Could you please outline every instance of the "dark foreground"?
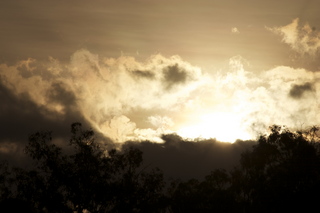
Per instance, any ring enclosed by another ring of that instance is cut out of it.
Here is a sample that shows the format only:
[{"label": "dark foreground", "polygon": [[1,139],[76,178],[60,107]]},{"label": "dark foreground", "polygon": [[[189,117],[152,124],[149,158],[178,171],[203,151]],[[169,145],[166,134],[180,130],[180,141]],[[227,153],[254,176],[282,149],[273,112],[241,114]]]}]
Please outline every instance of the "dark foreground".
[{"label": "dark foreground", "polygon": [[242,153],[239,165],[230,171],[219,169],[210,172],[203,180],[191,179],[187,181],[173,180],[165,182],[163,173],[157,168],[151,168],[143,165],[142,152],[135,148],[127,148],[121,151],[111,150],[107,152],[101,148],[95,140],[93,130],[83,130],[80,123],[73,123],[71,130],[70,149],[65,150],[53,144],[50,132],[39,132],[30,136],[25,151],[35,162],[34,167],[30,169],[16,168],[3,161],[0,166],[0,192],[1,210],[6,209],[10,212],[92,212],[187,212],[299,212],[310,212],[318,207],[318,201],[320,197],[320,156],[319,139],[317,135],[318,129],[314,127],[304,132],[293,132],[278,126],[272,126],[270,135],[261,136],[253,148]]}]

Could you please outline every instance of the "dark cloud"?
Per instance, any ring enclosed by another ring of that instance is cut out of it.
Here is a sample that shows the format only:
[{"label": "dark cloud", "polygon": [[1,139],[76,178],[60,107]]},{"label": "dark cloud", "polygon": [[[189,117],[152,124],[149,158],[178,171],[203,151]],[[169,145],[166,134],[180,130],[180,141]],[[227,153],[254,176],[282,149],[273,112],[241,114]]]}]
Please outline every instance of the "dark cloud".
[{"label": "dark cloud", "polygon": [[184,140],[177,135],[167,135],[163,136],[165,143],[163,144],[148,142],[135,143],[135,142],[128,143],[124,146],[135,146],[144,152],[144,162],[146,166],[154,167],[158,167],[163,170],[166,178],[181,178],[186,180],[192,178],[196,178],[201,179],[211,171],[218,168],[231,169],[239,163],[240,156],[242,152],[248,149],[251,149],[255,142],[249,141],[238,141],[232,144],[220,142],[213,139],[208,140],[190,141]]},{"label": "dark cloud", "polygon": [[70,91],[67,88],[62,82],[54,82],[51,86],[50,90],[48,92],[47,97],[49,101],[50,102],[54,102],[62,104],[64,107],[69,108],[70,108],[75,105],[76,98],[74,94]]},{"label": "dark cloud", "polygon": [[167,89],[171,89],[173,87],[178,84],[185,84],[188,79],[188,75],[187,71],[183,68],[179,67],[179,65],[178,64],[174,64],[176,65],[166,67],[164,71],[164,79],[166,86]]},{"label": "dark cloud", "polygon": [[289,96],[293,98],[298,99],[302,98],[305,93],[306,92],[310,92],[314,90],[313,85],[312,83],[308,82],[303,84],[297,84],[299,85],[295,84],[293,85],[289,92]]},{"label": "dark cloud", "polygon": [[49,110],[43,106],[39,106],[29,99],[31,98],[25,93],[18,95],[13,94],[10,90],[3,86],[0,80],[0,149],[0,160],[6,159],[7,160],[13,160],[20,163],[24,161],[24,155],[23,150],[28,140],[29,135],[38,131],[46,130],[53,131],[54,138],[66,139],[66,146],[70,133],[70,124],[77,121],[81,122],[88,127],[90,126],[78,111],[72,109],[72,104],[73,98],[71,94],[63,90],[57,83],[52,89],[51,99],[58,100],[58,96],[64,102],[66,109],[62,115]]},{"label": "dark cloud", "polygon": [[40,121],[43,120],[43,116],[41,113],[42,109],[35,105],[33,102],[29,101],[29,98],[27,94],[23,94],[18,97],[16,96],[10,91],[0,84],[0,103],[1,115],[0,113],[1,130],[0,141],[8,140],[19,141],[24,141],[31,132],[29,132],[43,127]]},{"label": "dark cloud", "polygon": [[135,76],[149,79],[153,79],[155,77],[154,73],[153,73],[149,71],[146,71],[136,70],[132,72]]}]

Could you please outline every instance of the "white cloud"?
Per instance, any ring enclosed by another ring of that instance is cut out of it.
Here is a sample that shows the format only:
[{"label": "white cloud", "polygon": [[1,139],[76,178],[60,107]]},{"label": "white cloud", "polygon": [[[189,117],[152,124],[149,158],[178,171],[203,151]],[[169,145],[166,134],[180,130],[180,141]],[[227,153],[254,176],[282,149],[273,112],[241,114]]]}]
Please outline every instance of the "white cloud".
[{"label": "white cloud", "polygon": [[[246,71],[240,68],[236,71],[227,75],[226,77],[221,79],[222,83],[217,93],[222,93],[227,90],[230,96],[227,99],[231,106],[237,106],[232,110],[237,110],[237,112],[242,118],[245,126],[249,129],[251,125],[262,126],[266,127],[273,124],[286,125],[293,128],[301,128],[302,123],[306,126],[315,125],[320,122],[320,116],[317,115],[320,97],[319,93],[320,83],[316,80],[320,78],[320,74],[308,71],[304,69],[296,69],[284,66],[280,66],[258,75]],[[290,94],[295,85],[303,85],[307,83],[314,86],[312,90],[306,87],[307,93],[298,99],[293,98]],[[263,132],[263,128],[257,130]]]},{"label": "white cloud", "polygon": [[237,27],[233,27],[232,29],[231,27],[231,33],[235,34],[239,34],[240,32]]},{"label": "white cloud", "polygon": [[157,116],[152,116],[148,117],[148,119],[149,123],[158,128],[167,128],[173,126],[174,123],[171,118],[167,117],[168,116],[163,116],[155,115]]},{"label": "white cloud", "polygon": [[[253,138],[257,136],[256,134],[265,133],[269,126],[274,124],[285,125],[291,128],[305,128],[320,123],[319,109],[320,99],[319,91],[320,85],[319,80],[320,74],[303,69],[297,69],[286,66],[279,66],[259,74],[247,71],[242,64],[247,62],[240,57],[234,57],[230,59],[229,72],[216,74],[212,79],[213,82],[211,87],[207,87],[207,93],[205,93],[199,98],[193,100],[193,106],[201,106],[188,112],[194,116],[212,117],[212,119],[205,119],[204,123],[201,121],[192,122],[181,129],[187,129],[188,133],[193,134],[211,135],[213,137],[218,136],[217,139],[224,140],[225,137],[234,138],[249,134]],[[197,132],[191,131],[198,128]],[[213,132],[219,129],[218,133]],[[238,128],[242,129],[240,132]]]},{"label": "white cloud", "polygon": [[[210,127],[228,128],[228,122],[234,122],[229,126],[233,128],[239,127],[248,133],[240,132],[236,135],[247,135],[258,131],[263,132],[267,126],[275,124],[286,125],[290,127],[301,127],[301,123],[307,126],[319,123],[318,109],[320,97],[319,92],[320,86],[318,73],[308,71],[302,68],[296,69],[286,66],[280,66],[262,73],[258,74],[247,71],[244,65],[249,63],[238,55],[230,59],[229,68],[212,76],[202,73],[200,68],[193,66],[176,55],[168,58],[160,55],[152,56],[142,63],[132,57],[102,58],[86,50],[80,50],[73,55],[69,63],[63,64],[55,59],[51,58],[45,63],[30,59],[23,61],[11,66],[0,64],[1,75],[0,81],[3,85],[18,97],[27,97],[39,107],[47,109],[43,115],[55,119],[62,116],[69,110],[77,111],[91,124],[93,128],[116,141],[120,142],[131,139],[162,141],[159,136],[200,122],[203,117],[211,117],[205,120],[208,133],[203,134],[215,137],[213,130],[210,134]],[[140,117],[130,117],[133,111],[137,111]],[[142,119],[145,123],[143,127],[139,126],[141,122],[136,119]],[[196,125],[202,128],[204,124]]]},{"label": "white cloud", "polygon": [[[144,110],[158,110],[175,111],[184,106],[185,100],[189,98],[191,92],[195,90],[204,83],[207,77],[202,74],[200,68],[191,65],[177,56],[167,58],[160,55],[154,55],[144,62],[138,62],[132,57],[108,58],[104,59],[86,50],[80,50],[73,54],[69,64],[62,64],[55,59],[51,58],[45,63],[39,63],[35,60],[29,59],[12,66],[0,65],[1,73],[1,82],[17,96],[26,95],[36,104],[55,113],[63,115],[71,103],[74,110],[81,112],[82,116],[96,129],[117,141],[122,141],[133,136],[136,124],[124,115],[131,110],[137,108]],[[172,122],[168,117],[149,117],[150,122],[157,125],[162,122],[163,127],[156,127],[159,131]],[[65,101],[67,95],[74,96],[72,103]],[[20,71],[21,67],[28,73],[24,74]]]},{"label": "white cloud", "polygon": [[121,116],[116,116],[112,118],[112,119],[105,122],[101,125],[99,125],[99,129],[104,133],[107,133],[107,135],[117,142],[122,142],[128,140],[133,135],[134,131],[136,128],[136,124],[133,122],[127,117],[123,115],[119,115]]},{"label": "white cloud", "polygon": [[273,32],[282,36],[282,41],[287,44],[295,51],[302,54],[306,54],[313,55],[317,54],[320,48],[320,32],[318,31],[307,23],[306,22],[303,26],[299,24],[299,20],[300,19],[296,18],[289,24],[285,26],[270,28],[266,28]]}]

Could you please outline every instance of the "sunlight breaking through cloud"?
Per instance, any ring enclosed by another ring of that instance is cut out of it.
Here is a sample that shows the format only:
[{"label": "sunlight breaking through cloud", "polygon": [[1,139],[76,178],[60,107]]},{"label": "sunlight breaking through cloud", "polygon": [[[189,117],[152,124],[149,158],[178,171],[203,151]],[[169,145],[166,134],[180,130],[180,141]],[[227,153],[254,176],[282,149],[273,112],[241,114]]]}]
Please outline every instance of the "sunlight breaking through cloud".
[{"label": "sunlight breaking through cloud", "polygon": [[51,58],[45,63],[41,63],[34,59],[28,59],[13,65],[1,64],[1,83],[17,97],[26,97],[42,109],[43,116],[52,120],[61,119],[69,111],[78,112],[94,129],[117,142],[122,142],[128,140],[150,140],[162,143],[161,135],[176,132],[185,137],[192,137],[215,138],[219,140],[232,142],[238,139],[249,139],[256,138],[257,134],[264,133],[269,125],[278,124],[286,125],[291,128],[298,128],[317,124],[320,120],[318,114],[319,102],[319,74],[301,68],[297,69],[286,66],[279,66],[259,74],[247,71],[244,65],[249,62],[239,56],[230,58],[228,68],[213,75],[206,74],[198,67],[194,66],[177,56],[167,57],[160,55],[154,55],[143,62],[138,61],[132,57],[123,56],[118,58],[104,58],[85,50],[80,50],[72,55],[69,63],[63,63]]},{"label": "sunlight breaking through cloud", "polygon": [[201,116],[198,124],[191,124],[190,126],[184,127],[177,132],[180,136],[187,138],[215,138],[220,141],[225,142],[234,142],[238,139],[251,139],[252,136],[245,131],[244,126],[240,126],[243,122],[241,120],[242,118],[233,113],[223,112],[216,112],[218,113],[205,114]]}]

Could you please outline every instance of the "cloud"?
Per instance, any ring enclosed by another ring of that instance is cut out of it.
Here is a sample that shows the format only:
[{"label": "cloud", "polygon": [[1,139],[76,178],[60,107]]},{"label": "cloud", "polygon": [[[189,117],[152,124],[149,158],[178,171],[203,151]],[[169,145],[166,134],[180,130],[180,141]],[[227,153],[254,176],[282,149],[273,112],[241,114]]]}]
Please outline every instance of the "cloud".
[{"label": "cloud", "polygon": [[[213,82],[211,87],[207,88],[207,92],[198,101],[199,109],[194,112],[195,115],[203,115],[213,119],[205,119],[202,125],[190,125],[189,131],[197,127],[200,132],[204,125],[213,127],[211,135],[227,135],[234,138],[240,137],[245,132],[249,134],[253,138],[260,134],[266,133],[267,127],[274,124],[285,125],[291,128],[303,128],[320,124],[319,109],[319,103],[320,97],[319,92],[320,84],[318,80],[320,76],[319,72],[312,72],[302,68],[297,69],[287,66],[278,66],[262,73],[257,73],[251,72],[245,69],[245,60],[239,56],[230,58],[229,69],[219,73],[212,77]],[[233,121],[224,122],[231,119]],[[213,118],[219,118],[217,121]]]},{"label": "cloud", "polygon": [[238,164],[240,158],[240,154],[244,151],[251,148],[254,142],[250,141],[239,141],[233,144],[220,142],[215,140],[203,140],[193,141],[183,140],[180,136],[173,134],[162,136],[164,143],[154,143],[146,141],[138,143],[128,143],[123,146],[133,146],[138,148],[143,152],[144,164],[153,167],[159,167],[164,172],[165,178],[179,178],[186,180],[193,178],[201,179],[211,171],[218,168],[231,169]]},{"label": "cloud", "polygon": [[115,142],[123,142],[129,139],[130,135],[132,137],[133,134],[135,129],[136,129],[136,124],[133,122],[127,117],[123,115],[119,115],[121,116],[116,116],[100,125],[100,129],[104,132],[107,132],[109,137],[111,137],[114,141]]},{"label": "cloud", "polygon": [[231,33],[235,34],[239,34],[240,32],[237,27],[233,27],[232,29],[231,27]]},{"label": "cloud", "polygon": [[[74,110],[72,105],[66,107],[62,114],[58,111],[53,111],[51,107],[46,108],[45,106],[37,105],[27,93],[27,92],[19,94],[14,93],[14,91],[7,88],[3,85],[4,78],[2,75],[2,69],[0,72],[0,124],[1,128],[0,141],[0,160],[6,160],[12,163],[23,166],[31,159],[27,159],[24,152],[24,148],[28,141],[28,137],[29,135],[38,131],[46,130],[53,131],[54,140],[64,140],[63,146],[67,146],[70,133],[70,124],[76,121],[81,122],[87,129],[90,125],[77,110]],[[106,143],[108,143],[108,139],[104,138]]]},{"label": "cloud", "polygon": [[290,97],[298,99],[303,97],[303,96],[306,92],[310,92],[314,90],[313,88],[313,84],[309,82],[305,82],[307,83],[296,85],[298,84],[294,84],[292,87],[289,92]]},{"label": "cloud", "polygon": [[[134,138],[148,131],[136,126],[135,122],[126,116],[134,109],[147,110],[157,110],[176,111],[183,107],[186,99],[190,98],[190,94],[202,85],[206,78],[198,67],[193,66],[176,56],[168,58],[158,55],[152,56],[144,62],[138,62],[134,57],[102,58],[86,50],[79,50],[72,55],[69,63],[62,63],[51,57],[46,61],[39,62],[33,58],[21,61],[14,65],[1,64],[0,84],[18,100],[24,97],[34,107],[29,110],[39,113],[45,118],[54,121],[60,120],[72,113],[78,114],[97,131],[119,142]],[[153,129],[158,135],[165,132],[164,127],[159,126]],[[155,117],[150,117],[152,124],[156,123]],[[162,121],[169,122],[170,118],[164,117]]]},{"label": "cloud", "polygon": [[320,32],[317,31],[316,28],[312,27],[307,23],[303,25],[299,25],[299,18],[296,18],[289,24],[285,26],[270,28],[266,28],[277,34],[282,36],[282,41],[287,44],[295,51],[301,54],[306,54],[314,56],[315,55],[319,52],[320,46]]},{"label": "cloud", "polygon": [[174,123],[172,119],[166,116],[163,116],[155,115],[153,116],[148,116],[147,121],[150,125],[151,123],[151,128],[136,128],[134,131],[134,135],[131,139],[131,140],[135,140],[142,141],[149,140],[153,142],[162,143],[164,142],[161,138],[162,135],[167,134],[173,134],[171,133],[175,132],[170,129],[174,126]]},{"label": "cloud", "polygon": [[136,71],[131,72],[138,77],[152,79],[155,77],[154,73],[150,72],[152,71],[148,71],[134,70]]},{"label": "cloud", "polygon": [[[61,62],[53,58],[40,62],[34,59],[28,59],[13,65],[1,64],[0,84],[2,100],[0,106],[4,109],[1,122],[2,126],[7,126],[7,133],[1,136],[0,141],[4,141],[10,138],[19,139],[15,135],[15,128],[24,129],[21,138],[46,126],[46,129],[57,129],[63,136],[67,135],[62,129],[67,128],[72,122],[79,121],[93,128],[96,132],[112,139],[117,142],[123,142],[127,140],[149,140],[157,142],[163,142],[160,135],[175,132],[187,132],[186,136],[216,137],[218,140],[231,141],[238,138],[245,139],[255,138],[259,133],[264,133],[269,125],[278,124],[298,129],[303,124],[307,126],[319,124],[318,106],[320,82],[318,84],[319,74],[302,68],[298,69],[286,66],[279,66],[261,73],[250,72],[245,68],[250,63],[240,56],[232,57],[224,70],[219,71],[212,75],[202,72],[199,67],[193,66],[178,56],[166,57],[159,55],[154,55],[141,62],[132,57],[124,56],[117,58],[105,58],[85,50],[79,50],[72,55],[69,63]],[[33,125],[27,124],[33,120]]]},{"label": "cloud", "polygon": [[186,82],[189,78],[187,71],[182,68],[179,67],[178,64],[174,64],[176,65],[166,67],[164,71],[164,81],[166,85],[166,89],[170,89],[176,85],[182,84],[186,83]]},{"label": "cloud", "polygon": [[171,126],[173,126],[174,123],[171,118],[170,118],[166,116],[162,116],[156,115],[157,116],[152,116],[148,117],[148,119],[149,123],[158,128],[161,128],[166,129]]}]

